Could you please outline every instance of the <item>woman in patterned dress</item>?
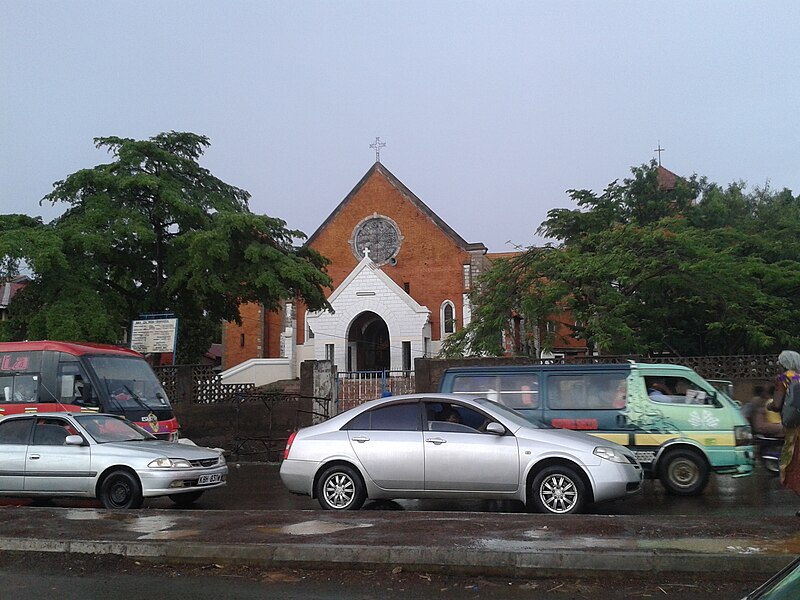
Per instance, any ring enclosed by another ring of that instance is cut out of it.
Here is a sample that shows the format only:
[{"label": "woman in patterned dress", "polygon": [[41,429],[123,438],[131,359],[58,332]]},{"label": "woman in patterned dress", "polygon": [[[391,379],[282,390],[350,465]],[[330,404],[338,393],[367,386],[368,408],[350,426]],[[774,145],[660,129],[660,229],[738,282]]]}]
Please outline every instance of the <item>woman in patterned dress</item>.
[{"label": "woman in patterned dress", "polygon": [[[785,437],[780,460],[780,480],[782,485],[800,495],[800,427],[794,428],[785,428]],[[767,409],[777,412],[781,412],[786,391],[791,382],[800,380],[800,353],[793,351],[782,351],[778,358],[778,362],[786,370],[776,378],[775,393],[772,401],[767,404]],[[800,510],[796,514],[800,517]]]}]

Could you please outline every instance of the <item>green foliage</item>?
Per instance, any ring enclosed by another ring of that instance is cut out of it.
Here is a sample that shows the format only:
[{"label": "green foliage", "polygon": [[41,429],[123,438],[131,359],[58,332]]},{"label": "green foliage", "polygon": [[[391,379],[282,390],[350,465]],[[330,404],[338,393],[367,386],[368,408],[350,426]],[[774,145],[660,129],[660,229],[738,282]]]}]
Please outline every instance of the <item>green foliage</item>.
[{"label": "green foliage", "polygon": [[249,193],[219,180],[197,162],[209,144],[208,138],[191,133],[167,132],[143,141],[113,137],[97,138],[95,144],[113,154],[112,162],[76,172],[56,184],[44,201],[67,204],[65,213],[48,225],[12,214],[0,218],[0,255],[8,257],[3,264],[10,270],[24,260],[35,274],[33,283],[12,302],[13,336],[22,337],[118,342],[132,320],[146,313],[172,312],[179,318],[179,359],[195,361],[216,337],[222,320],[239,322],[239,305],[243,302],[259,302],[274,310],[286,299],[301,298],[312,311],[330,308],[324,294],[331,281],[325,272],[327,260],[309,249],[293,247],[293,240],[306,237],[300,232],[287,229],[285,221],[249,212]]},{"label": "green foliage", "polygon": [[[448,355],[471,353],[502,354],[497,332],[509,333],[509,315],[517,314],[531,324],[569,314],[572,335],[586,341],[590,349],[606,354],[641,354],[668,352],[680,355],[703,355],[774,352],[800,343],[800,238],[800,201],[787,190],[776,193],[767,188],[747,193],[741,182],[723,189],[694,176],[667,190],[658,185],[656,164],[634,168],[632,178],[610,184],[599,196],[588,190],[569,191],[579,210],[552,209],[538,231],[562,242],[558,248],[530,248],[509,260],[498,262],[480,278],[480,285],[473,295],[473,322],[457,336],[447,341],[444,350]],[[555,340],[542,339],[541,349]]]}]

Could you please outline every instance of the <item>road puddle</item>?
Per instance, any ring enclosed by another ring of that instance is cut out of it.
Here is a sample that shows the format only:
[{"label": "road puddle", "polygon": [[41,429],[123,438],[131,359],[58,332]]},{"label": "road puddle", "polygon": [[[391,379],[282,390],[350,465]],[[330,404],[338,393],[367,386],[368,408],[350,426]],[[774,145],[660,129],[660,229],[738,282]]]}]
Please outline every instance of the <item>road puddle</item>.
[{"label": "road puddle", "polygon": [[[350,529],[365,528],[374,526],[369,523],[335,523],[316,520],[294,523],[277,529],[281,533],[298,536],[311,535],[324,535],[346,530]],[[269,530],[274,532],[274,529]]]}]

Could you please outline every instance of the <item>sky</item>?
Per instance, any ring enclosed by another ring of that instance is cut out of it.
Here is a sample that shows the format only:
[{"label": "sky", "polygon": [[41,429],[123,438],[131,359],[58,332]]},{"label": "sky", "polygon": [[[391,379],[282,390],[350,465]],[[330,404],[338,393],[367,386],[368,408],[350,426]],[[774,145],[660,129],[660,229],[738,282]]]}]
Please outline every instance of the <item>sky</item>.
[{"label": "sky", "polygon": [[468,242],[482,242],[494,253],[546,242],[535,233],[551,208],[573,208],[567,189],[602,190],[609,182],[629,176],[631,168],[653,160],[660,143],[663,166],[680,175],[698,174],[722,185],[738,182],[800,192],[797,143],[800,139],[800,2],[792,1],[483,1],[138,0],[2,0],[0,10],[0,214],[23,213],[53,220],[66,206],[39,203],[57,181],[78,170],[111,161],[110,155],[93,147],[94,137],[115,136],[144,139],[165,131],[189,131],[210,137],[211,146],[199,162],[222,180],[250,192],[252,212],[280,218],[310,237],[374,163],[377,154],[369,146],[381,137],[380,162]]}]

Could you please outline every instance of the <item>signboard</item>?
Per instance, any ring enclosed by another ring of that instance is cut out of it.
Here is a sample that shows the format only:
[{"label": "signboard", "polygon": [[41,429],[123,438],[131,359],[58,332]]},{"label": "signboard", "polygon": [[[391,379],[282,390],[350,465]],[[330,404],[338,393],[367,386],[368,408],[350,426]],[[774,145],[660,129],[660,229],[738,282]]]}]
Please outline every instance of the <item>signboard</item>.
[{"label": "signboard", "polygon": [[152,353],[172,353],[175,349],[177,330],[177,318],[169,318],[165,319],[133,320],[131,331],[131,349],[143,354]]}]

